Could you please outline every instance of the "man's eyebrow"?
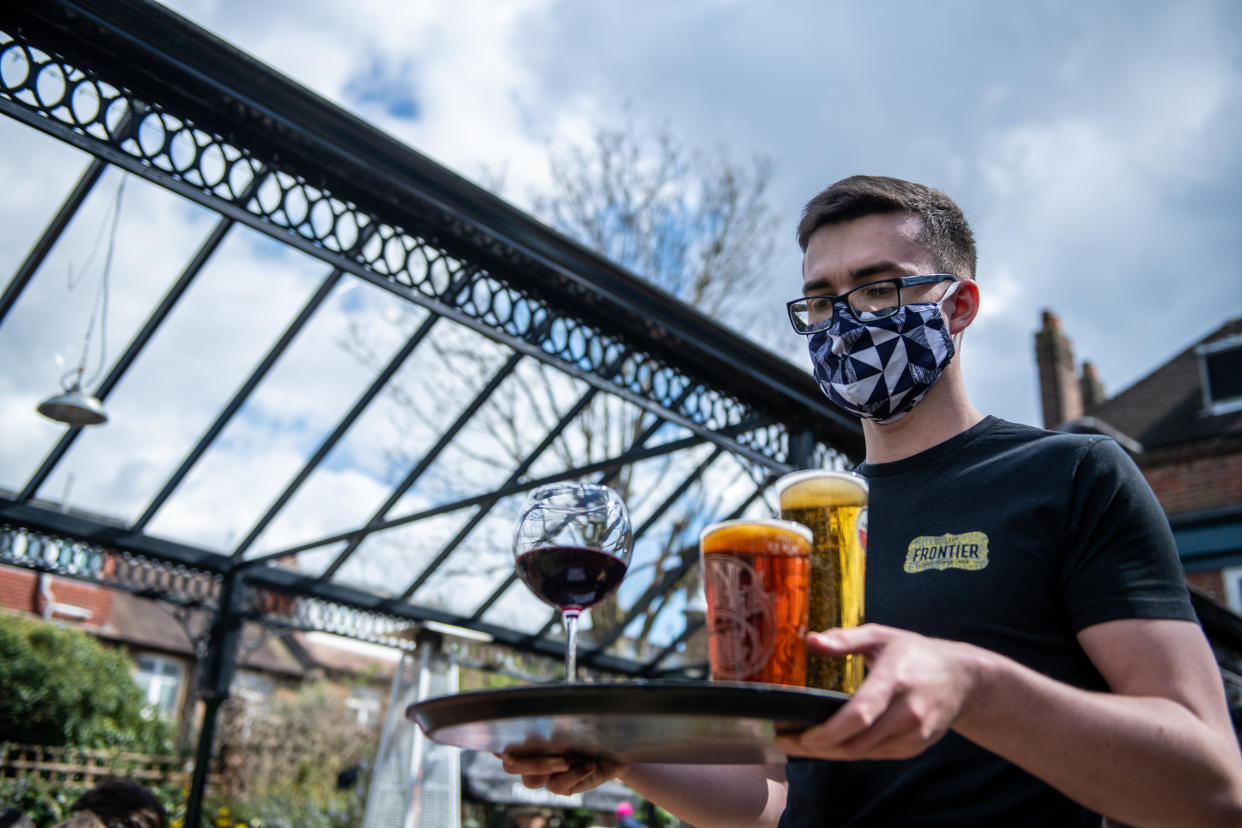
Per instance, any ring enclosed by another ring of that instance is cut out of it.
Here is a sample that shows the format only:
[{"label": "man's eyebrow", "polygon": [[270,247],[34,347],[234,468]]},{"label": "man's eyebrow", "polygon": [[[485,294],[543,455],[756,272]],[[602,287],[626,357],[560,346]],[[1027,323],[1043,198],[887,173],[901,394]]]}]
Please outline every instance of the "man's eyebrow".
[{"label": "man's eyebrow", "polygon": [[[882,276],[907,272],[904,267],[895,262],[887,260],[873,263],[851,271],[848,276],[854,284],[862,284]],[[830,281],[823,276],[804,282],[803,287],[804,291],[821,290],[831,286]]]},{"label": "man's eyebrow", "polygon": [[904,271],[904,268],[896,262],[888,261],[880,261],[851,271],[850,276],[854,282],[859,283],[873,279],[875,277],[890,274],[895,271],[900,272]]}]

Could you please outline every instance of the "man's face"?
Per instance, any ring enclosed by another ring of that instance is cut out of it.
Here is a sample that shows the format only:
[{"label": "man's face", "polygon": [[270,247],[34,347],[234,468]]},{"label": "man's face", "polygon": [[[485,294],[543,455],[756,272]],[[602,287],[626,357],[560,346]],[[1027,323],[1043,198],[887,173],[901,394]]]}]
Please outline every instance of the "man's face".
[{"label": "man's face", "polygon": [[[902,213],[867,215],[847,222],[823,226],[810,237],[803,261],[803,296],[842,295],[852,289],[879,280],[905,276],[926,275],[938,272],[930,252],[916,239],[922,227],[920,218]],[[930,301],[944,291],[943,284],[902,288],[901,297],[904,303]]]}]

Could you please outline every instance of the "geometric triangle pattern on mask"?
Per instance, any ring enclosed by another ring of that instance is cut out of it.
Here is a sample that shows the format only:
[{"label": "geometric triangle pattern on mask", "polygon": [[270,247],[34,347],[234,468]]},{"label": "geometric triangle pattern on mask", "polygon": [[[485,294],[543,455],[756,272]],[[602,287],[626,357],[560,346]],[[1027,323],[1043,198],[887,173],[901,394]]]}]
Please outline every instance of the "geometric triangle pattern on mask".
[{"label": "geometric triangle pattern on mask", "polygon": [[829,328],[811,335],[808,343],[816,379],[824,393],[837,405],[859,416],[885,423],[894,422],[904,416],[930,389],[954,354],[954,346],[937,302],[903,306],[890,317],[861,324],[843,307],[838,307]]}]

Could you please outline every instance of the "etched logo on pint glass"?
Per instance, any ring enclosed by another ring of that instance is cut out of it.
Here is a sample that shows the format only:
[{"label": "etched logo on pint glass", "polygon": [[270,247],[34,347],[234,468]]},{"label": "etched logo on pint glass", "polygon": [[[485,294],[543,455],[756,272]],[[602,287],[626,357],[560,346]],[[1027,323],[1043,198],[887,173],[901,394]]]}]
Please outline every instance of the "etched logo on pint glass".
[{"label": "etched logo on pint glass", "polygon": [[754,568],[743,559],[712,555],[705,560],[705,590],[714,600],[709,599],[710,613],[710,650],[714,676],[724,679],[740,680],[763,668],[776,646],[776,623],[774,602]]}]

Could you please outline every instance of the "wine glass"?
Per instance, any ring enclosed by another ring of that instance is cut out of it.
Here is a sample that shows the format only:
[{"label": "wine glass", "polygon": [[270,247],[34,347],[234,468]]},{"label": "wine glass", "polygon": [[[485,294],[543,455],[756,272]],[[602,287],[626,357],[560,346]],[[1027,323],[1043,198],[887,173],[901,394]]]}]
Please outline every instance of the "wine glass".
[{"label": "wine glass", "polygon": [[541,487],[533,491],[520,513],[514,545],[517,573],[536,596],[561,611],[566,631],[565,675],[567,684],[576,681],[577,622],[581,611],[597,603],[617,587],[626,573],[633,543],[632,531],[626,507],[616,492],[602,485],[576,482],[564,482]]}]

